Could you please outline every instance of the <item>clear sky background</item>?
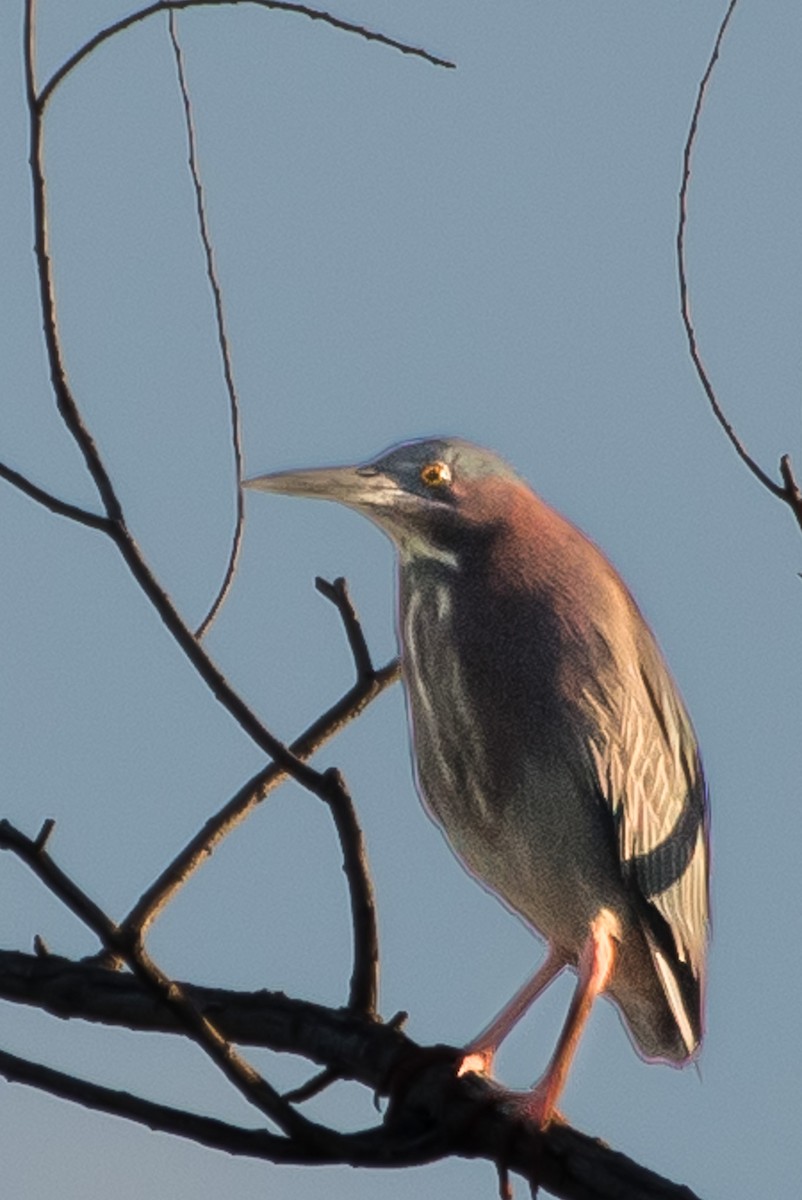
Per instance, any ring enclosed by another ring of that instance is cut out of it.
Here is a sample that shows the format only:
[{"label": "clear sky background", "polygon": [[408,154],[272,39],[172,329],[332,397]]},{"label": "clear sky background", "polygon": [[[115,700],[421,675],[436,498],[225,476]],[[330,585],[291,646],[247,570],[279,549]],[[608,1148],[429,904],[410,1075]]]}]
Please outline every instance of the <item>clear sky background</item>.
[{"label": "clear sky background", "polygon": [[[243,418],[248,472],[362,459],[405,437],[454,432],[493,447],[604,548],[630,584],[662,643],[699,732],[712,793],[714,922],[707,1035],[699,1076],[640,1062],[610,1004],[598,1004],[563,1101],[572,1122],[713,1200],[798,1195],[800,1173],[802,737],[802,542],[789,514],[749,477],[714,422],[689,361],[678,314],[674,243],[682,143],[725,0],[550,0],[336,0],[333,11],[457,60],[450,73],[306,20],[243,6],[180,19]],[[222,575],[234,510],[225,400],[186,167],[181,111],[164,18],[107,44],[54,98],[46,133],[52,232],[65,355],[75,392],[113,472],[141,547],[190,621],[199,621]],[[5,485],[0,488],[0,751],[4,813],[31,833],[56,817],[55,857],[114,916],[122,915],[171,854],[260,765],[260,755],[204,689],[102,537],[53,517]],[[689,267],[701,347],[728,415],[767,470],[790,450],[799,470],[802,282],[802,10],[789,0],[742,0],[728,35],[699,134],[691,199]],[[414,796],[401,689],[393,689],[317,759],[344,769],[364,823],[381,912],[383,1014],[407,1008],[414,1038],[458,1043],[474,1034],[531,971],[542,951],[534,936],[463,872]],[[156,960],[178,977],[341,1003],[350,969],[347,906],[332,827],[317,801],[288,785],[227,842],[154,929]],[[378,662],[394,653],[392,548],[367,522],[335,506],[250,495],[244,555],[233,595],[207,642],[218,663],[275,732],[289,739],[351,683],[351,664],[335,614],[311,586],[315,574],[348,576]],[[491,1166],[456,1162],[400,1173],[286,1169],[227,1157],[6,1084],[0,1085],[0,1151],[6,1196],[27,1200],[260,1198],[487,1197],[496,1189]],[[0,5],[0,364],[0,457],[67,499],[96,505],[82,462],[56,417],[46,375],[35,289],[20,48],[21,0]],[[254,1118],[196,1050],[171,1039],[104,1030],[3,1006],[4,1047],[113,1085],[251,1123]],[[18,862],[0,859],[0,945],[27,949],[38,931],[58,954],[87,955],[97,944]],[[500,1076],[517,1087],[533,1081],[550,1053],[571,992],[566,978],[532,1012],[500,1057]],[[127,6],[112,0],[41,1],[41,76]],[[311,1108],[368,1123],[370,1098],[350,1089]],[[305,1077],[305,1066],[256,1056],[281,1086]]]}]

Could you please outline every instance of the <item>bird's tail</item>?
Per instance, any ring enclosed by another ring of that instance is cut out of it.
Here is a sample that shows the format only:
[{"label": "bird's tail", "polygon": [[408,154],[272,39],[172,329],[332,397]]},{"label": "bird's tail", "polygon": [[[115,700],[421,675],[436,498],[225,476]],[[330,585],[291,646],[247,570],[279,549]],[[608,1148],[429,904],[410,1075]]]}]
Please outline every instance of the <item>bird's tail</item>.
[{"label": "bird's tail", "polygon": [[685,1065],[696,1056],[701,1042],[701,987],[690,966],[679,959],[648,918],[639,921],[642,937],[632,936],[619,946],[619,961],[609,989],[619,1008],[634,1045],[640,1055],[650,1061],[661,1061],[677,1066]]},{"label": "bird's tail", "polygon": [[644,932],[656,973],[660,981],[668,1006],[677,1028],[685,1053],[683,1057],[685,1061],[692,1059],[699,1049],[701,1034],[698,1017],[693,1013],[688,1002],[687,989],[683,987],[682,980],[667,956],[657,943],[651,931],[647,928]]}]

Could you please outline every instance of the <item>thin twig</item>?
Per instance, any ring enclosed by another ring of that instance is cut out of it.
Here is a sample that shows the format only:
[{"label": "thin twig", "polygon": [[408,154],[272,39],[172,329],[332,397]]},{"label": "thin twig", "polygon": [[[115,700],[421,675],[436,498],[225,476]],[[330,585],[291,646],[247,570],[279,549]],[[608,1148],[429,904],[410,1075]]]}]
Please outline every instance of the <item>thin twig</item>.
[{"label": "thin twig", "polygon": [[[287,778],[287,771],[279,764],[272,764],[256,774],[195,834],[142,895],[122,923],[123,927],[142,936],[200,866],[210,857],[217,845],[245,819],[250,812]],[[378,670],[374,670],[366,645],[364,651],[371,668],[366,672],[361,666],[363,660],[356,652],[350,631],[359,622],[343,581],[344,604],[337,603],[355,656],[357,683],[328,710],[313,722],[290,746],[291,753],[301,762],[307,759],[364,710],[368,704],[400,677],[399,661],[393,660]]]},{"label": "thin twig", "polygon": [[46,191],[43,158],[43,133],[42,116],[35,76],[35,0],[26,0],[24,28],[24,61],[26,96],[30,123],[29,159],[31,172],[34,237],[34,252],[36,260],[45,344],[57,408],[69,432],[78,445],[97,490],[109,521],[122,522],[122,509],[111,480],[72,394],[61,352],[57,333],[58,321],[49,242],[49,229],[46,213]]},{"label": "thin twig", "polygon": [[343,868],[348,884],[353,932],[353,962],[348,1004],[349,1010],[370,1015],[375,1015],[378,999],[379,951],[375,896],[364,844],[364,840],[351,798],[341,773],[333,768],[325,773],[327,791],[323,798],[329,806],[338,836],[343,858]]},{"label": "thin twig", "polygon": [[122,524],[113,526],[112,537],[133,576],[155,608],[166,627],[217,699],[257,745],[300,784],[318,796],[324,786],[320,773],[298,759],[287,746],[268,729],[232,686],[220,669],[204,649],[176,609],[171,597],[162,587],[146,563],[136,542],[126,527]]},{"label": "thin twig", "polygon": [[10,1082],[28,1085],[54,1096],[80,1104],[89,1109],[118,1116],[146,1126],[150,1129],[189,1139],[201,1145],[239,1155],[255,1157],[276,1163],[291,1163],[304,1164],[324,1161],[310,1146],[301,1151],[294,1140],[259,1129],[241,1128],[216,1119],[188,1112],[61,1072],[46,1066],[0,1050],[0,1074]]},{"label": "thin twig", "polygon": [[327,1067],[311,1077],[304,1083],[283,1093],[283,1097],[287,1102],[295,1104],[307,1101],[317,1096],[330,1086],[342,1079],[341,1074],[335,1069]]},{"label": "thin twig", "polygon": [[21,473],[0,462],[0,476],[27,496],[56,514],[105,533],[110,532],[110,520],[105,516],[94,513],[64,501],[36,485]]},{"label": "thin twig", "polygon": [[197,1009],[180,985],[166,976],[147,953],[141,940],[126,933],[59,868],[48,853],[4,818],[0,823],[0,849],[12,850],[45,884],[98,938],[109,953],[122,958],[141,983],[170,1010],[188,1034],[207,1054],[225,1076],[247,1100],[276,1122],[283,1132],[313,1146],[324,1140],[328,1131],[296,1112],[264,1078],[226,1040],[209,1018]]},{"label": "thin twig", "polygon": [[41,852],[45,850],[48,842],[55,828],[56,821],[52,818],[47,818],[43,823],[38,834],[34,840],[34,844],[37,852]]},{"label": "thin twig", "polygon": [[783,454],[780,460],[780,471],[784,484],[786,501],[791,508],[801,529],[802,529],[802,491],[794,475],[789,454]]},{"label": "thin twig", "polygon": [[243,462],[239,400],[234,379],[232,359],[226,327],[222,293],[216,268],[211,237],[208,225],[203,187],[200,172],[192,107],[181,46],[178,38],[176,13],[170,10],[168,18],[168,29],[175,60],[186,130],[189,169],[193,186],[198,229],[205,260],[207,278],[213,299],[216,332],[226,391],[228,396],[232,452],[235,472],[235,522],[228,559],[221,584],[206,614],[195,631],[195,635],[199,640],[204,637],[224,604],[233,583],[241,550],[244,529]]},{"label": "thin twig", "polygon": [[688,341],[691,358],[715,416],[738,454],[760,481],[772,492],[780,495],[780,490],[772,479],[766,475],[748,453],[732,427],[719,403],[712,383],[701,358],[691,314],[686,262],[686,232],[688,216],[688,197],[691,174],[691,165],[702,108],[715,65],[718,59],[723,38],[737,4],[738,0],[731,0],[719,27],[711,54],[700,82],[683,153],[683,165],[682,180],[679,195],[679,217],[677,233],[677,250],[681,313]]},{"label": "thin twig", "polygon": [[350,597],[347,582],[343,577],[336,578],[333,583],[320,577],[316,577],[315,584],[317,590],[335,605],[341,617],[354,661],[358,680],[369,680],[374,676],[374,670],[371,657],[360,621]]},{"label": "thin twig", "polygon": [[371,29],[340,18],[328,12],[297,3],[283,2],[279,0],[161,0],[134,12],[99,31],[88,40],[56,70],[41,90],[38,100],[41,106],[46,106],[59,84],[90,54],[109,39],[153,15],[170,10],[182,10],[202,7],[244,4],[248,3],[271,10],[297,14],[339,30],[396,50],[403,54],[421,58],[432,65],[455,70],[456,63],[436,56],[423,49],[390,37]]},{"label": "thin twig", "polygon": [[[261,802],[288,776],[283,769],[273,764],[262,770],[242,787],[188,842],[159,876],[142,895],[123,922],[124,927],[144,933],[196,871],[211,855],[218,844]],[[316,720],[292,745],[292,750],[301,760],[309,757],[362,711],[366,705],[400,677],[398,663],[394,661],[377,673],[374,683],[369,687],[359,686],[352,689],[326,713]]]},{"label": "thin twig", "polygon": [[737,454],[753,474],[771,494],[787,503],[802,528],[802,497],[794,479],[787,455],[783,460],[787,465],[787,471],[781,467],[785,486],[779,484],[764,471],[746,449],[723,410],[701,356],[692,317],[686,265],[686,234],[688,215],[688,195],[691,176],[691,164],[703,105],[726,31],[739,0],[731,0],[719,26],[712,51],[700,83],[683,154],[683,168],[679,199],[679,216],[676,240],[681,314],[688,342],[690,355],[713,412]]}]

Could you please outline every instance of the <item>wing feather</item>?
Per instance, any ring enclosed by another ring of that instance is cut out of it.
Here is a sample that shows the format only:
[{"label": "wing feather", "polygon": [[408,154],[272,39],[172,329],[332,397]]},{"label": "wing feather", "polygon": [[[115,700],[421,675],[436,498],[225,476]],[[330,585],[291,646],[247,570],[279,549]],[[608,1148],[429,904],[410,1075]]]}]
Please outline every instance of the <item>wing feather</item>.
[{"label": "wing feather", "polygon": [[591,716],[591,752],[599,791],[614,820],[623,875],[668,925],[677,961],[689,968],[699,990],[702,986],[709,925],[708,873],[708,816],[705,783],[695,735],[678,691],[645,624],[637,613],[634,652],[612,663],[602,688],[585,689],[583,698],[586,714]]}]

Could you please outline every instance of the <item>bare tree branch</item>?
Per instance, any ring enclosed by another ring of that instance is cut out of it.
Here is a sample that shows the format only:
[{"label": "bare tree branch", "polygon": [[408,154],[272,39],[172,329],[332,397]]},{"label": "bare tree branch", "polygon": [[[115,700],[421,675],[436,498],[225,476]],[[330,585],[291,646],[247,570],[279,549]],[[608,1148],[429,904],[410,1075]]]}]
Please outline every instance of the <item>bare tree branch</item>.
[{"label": "bare tree branch", "polygon": [[[255,1130],[246,1130],[186,1114],[79,1081],[0,1054],[0,1073],[77,1101],[239,1155],[249,1155],[277,1162],[345,1162],[365,1166],[399,1166],[432,1161],[450,1154],[495,1162],[567,1200],[695,1200],[691,1189],[667,1181],[568,1125],[554,1124],[544,1133],[510,1116],[498,1086],[478,1075],[454,1075],[462,1052],[449,1047],[420,1048],[396,1028],[341,1009],[329,1009],[266,991],[244,993],[179,984],[200,1012],[213,1019],[231,1040],[299,1054],[387,1096],[393,1079],[407,1066],[418,1069],[402,1098],[396,1097],[383,1126],[354,1135],[339,1135],[336,1144],[306,1148]],[[75,1017],[143,1030],[179,1033],[182,1025],[133,976],[105,970],[97,964],[0,952],[0,998],[37,1005],[60,1017]]]},{"label": "bare tree branch", "polygon": [[[36,90],[34,71],[35,49],[35,0],[26,0],[25,55],[26,86],[30,119],[30,159],[36,254],[45,341],[57,408],[67,428],[81,450],[106,512],[108,523],[102,527],[117,545],[134,576],[172,634],[216,695],[243,727],[271,757],[286,767],[300,781],[320,783],[316,773],[299,763],[250,711],[204,652],[151,572],[125,522],[120,502],[96,445],[83,419],[68,382],[59,341],[56,303],[53,284],[46,209],[46,186],[43,166],[42,113]],[[301,768],[301,776],[295,774],[297,766]]]},{"label": "bare tree branch", "polygon": [[[287,772],[271,764],[247,782],[218,813],[214,814],[190,840],[140,898],[122,923],[132,930],[138,929],[143,934],[195,872],[211,855],[218,844],[260,803],[281,783],[287,779]],[[313,723],[291,746],[300,759],[309,757],[361,713],[372,700],[399,678],[398,662],[394,661],[378,672],[374,683],[368,687],[359,685],[348,692],[336,704]]]},{"label": "bare tree branch", "polygon": [[326,1089],[343,1078],[338,1072],[331,1068],[326,1067],[300,1085],[283,1093],[284,1099],[292,1103],[299,1103],[307,1101],[322,1093]]},{"label": "bare tree branch", "polygon": [[318,576],[315,581],[315,586],[320,593],[334,604],[340,614],[353,657],[358,681],[376,677],[371,657],[360,621],[350,597],[347,582],[343,577],[336,578],[332,583]]},{"label": "bare tree branch", "polygon": [[[287,772],[274,764],[265,768],[245,784],[187,843],[143,894],[122,923],[122,927],[143,936],[153,922],[226,836],[287,777]],[[349,691],[292,743],[291,752],[304,761],[360,714],[368,704],[400,677],[399,661],[393,660],[381,669],[374,670],[366,645],[363,653],[367,656],[367,668],[361,655],[357,660],[357,681]],[[349,598],[346,609],[338,606],[351,641],[353,622],[359,623]],[[347,588],[342,580],[342,595],[347,596]]]},{"label": "bare tree branch", "polygon": [[202,7],[249,4],[272,10],[297,14],[369,41],[374,41],[407,55],[420,58],[435,66],[451,69],[457,68],[455,63],[438,57],[419,47],[413,46],[366,27],[342,19],[328,12],[297,3],[284,2],[280,0],[160,0],[132,13],[99,31],[62,64],[53,74],[41,90],[38,103],[43,107],[48,103],[57,87],[85,58],[109,39],[156,14],[171,10],[176,11]]},{"label": "bare tree branch", "polygon": [[280,1095],[225,1039],[211,1020],[198,1011],[179,985],[166,976],[147,953],[140,938],[131,937],[111,920],[56,864],[44,848],[44,837],[30,839],[4,818],[0,823],[0,849],[10,850],[26,863],[50,890],[94,932],[109,953],[122,959],[145,987],[173,1013],[188,1035],[205,1051],[221,1072],[247,1100],[273,1120],[284,1133],[312,1146],[327,1138],[328,1131],[295,1111]]},{"label": "bare tree branch", "polygon": [[679,199],[679,216],[676,240],[681,314],[687,337],[691,359],[714,414],[736,452],[752,473],[767,490],[790,507],[798,523],[802,529],[802,495],[793,475],[789,455],[784,455],[781,461],[783,484],[779,484],[766,473],[749,453],[724,412],[702,359],[692,318],[686,260],[686,233],[688,214],[688,195],[691,176],[691,164],[703,105],[726,31],[739,0],[731,0],[719,26],[712,51],[700,83],[683,154],[683,168]]},{"label": "bare tree branch", "polygon": [[86,526],[108,534],[112,524],[108,518],[62,500],[33,483],[26,476],[5,464],[0,463],[0,477],[10,483],[26,495],[52,512]]},{"label": "bare tree branch", "polygon": [[343,868],[349,888],[353,931],[353,963],[349,997],[349,1009],[371,1015],[375,1014],[378,1000],[379,968],[379,948],[374,889],[368,865],[362,832],[345,782],[340,772],[333,768],[325,773],[329,784],[328,803],[339,838],[343,859]]},{"label": "bare tree branch", "polygon": [[[345,1008],[329,1008],[266,989],[240,991],[179,982],[179,986],[201,1014],[214,1022],[229,1041],[298,1055],[376,1090],[393,1072],[411,1043],[394,1023],[385,1023]],[[95,959],[75,961],[56,955],[25,954],[19,951],[0,950],[0,999],[37,1007],[61,1019],[76,1019],[143,1032],[183,1034],[184,1026],[153,992],[146,990],[132,973],[110,970]]]},{"label": "bare tree branch", "polygon": [[155,608],[171,634],[217,699],[255,743],[300,784],[324,800],[325,785],[322,775],[297,758],[286,745],[269,730],[243,700],[203,648],[177,611],[170,597],[158,582],[145,561],[133,537],[123,524],[114,524],[112,537],[135,579]]},{"label": "bare tree branch", "polygon": [[802,492],[793,472],[789,454],[783,454],[780,460],[780,472],[784,483],[786,500],[792,508],[798,521],[802,528]]},{"label": "bare tree branch", "polygon": [[[378,999],[379,952],[375,897],[361,829],[347,788],[339,771],[327,771],[324,777],[326,788],[321,797],[330,809],[340,843],[351,906],[353,937],[353,961],[349,1000],[350,1009],[374,1015]],[[269,767],[253,779],[199,832],[145,892],[122,924],[121,929],[140,938],[153,921],[212,852],[221,839],[234,829],[265,796],[286,777],[286,773]],[[375,695],[399,676],[398,663],[393,661],[379,673],[374,669],[356,612],[350,600],[345,580],[341,578],[334,585],[326,584],[340,611],[355,658],[358,680],[346,697],[318,722],[292,746],[303,760],[339,727],[341,714],[344,708],[350,720]]]},{"label": "bare tree branch", "polygon": [[[117,545],[132,573],[200,674],[241,725],[274,760],[274,764],[306,786],[329,806],[339,838],[351,902],[355,946],[349,1004],[368,1013],[375,1012],[378,982],[378,944],[374,898],[361,832],[346,785],[337,771],[320,775],[270,733],[239,697],[203,650],[148,567],[129,530],[106,468],[84,422],[66,378],[59,341],[46,220],[46,190],[42,159],[42,103],[37,101],[34,73],[34,0],[28,0],[26,11],[26,56],[36,248],[47,349],[59,411],[69,431],[79,444],[107,512],[108,521],[101,526]],[[169,996],[173,987],[148,958],[144,949],[143,930],[209,852],[209,836],[200,849],[196,838],[189,857],[184,853],[145,895],[128,920],[117,928],[80,893],[77,900],[44,852],[44,844],[30,846],[9,827],[5,844],[16,849],[98,934],[107,953],[120,958]],[[299,1127],[293,1110],[222,1040],[210,1023],[195,1020],[189,1007],[184,1016],[194,1035],[236,1086],[290,1133],[318,1136],[315,1127]],[[231,405],[240,506],[229,574],[233,573],[241,531],[241,463],[238,410],[227,347],[222,306],[207,229],[195,151],[191,109],[178,41],[170,24],[188,131],[190,167],[195,187],[198,216],[216,308],[219,335]],[[342,583],[332,594],[340,609],[357,662],[359,694],[353,712],[377,691],[377,681],[356,617]],[[261,798],[261,780],[235,808],[227,806],[225,820],[216,822],[213,838],[217,840]],[[222,603],[225,586],[211,612]]]},{"label": "bare tree branch", "polygon": [[53,284],[46,205],[46,189],[43,161],[43,132],[40,103],[35,78],[35,0],[26,0],[24,31],[24,60],[26,95],[30,121],[29,159],[31,172],[34,236],[34,252],[36,260],[45,344],[57,408],[69,432],[82,452],[87,468],[95,484],[107,516],[110,522],[122,522],[122,509],[109,475],[75,401],[68,381],[57,334],[58,324],[55,292]]},{"label": "bare tree branch", "polygon": [[177,32],[177,17],[175,11],[169,11],[168,29],[175,60],[179,88],[185,120],[188,151],[188,163],[194,191],[197,222],[205,259],[207,279],[212,293],[217,337],[229,407],[232,449],[235,472],[235,520],[230,551],[222,582],[205,616],[195,631],[196,638],[203,639],[223,606],[233,583],[241,550],[244,530],[243,461],[239,400],[234,379],[232,359],[227,333],[222,293],[217,273],[208,222],[198,158],[194,122],[182,51]]},{"label": "bare tree branch", "polygon": [[[131,573],[173,637],[217,699],[256,743],[285,771],[303,786],[328,803],[330,785],[321,774],[296,757],[289,748],[268,729],[245,703],[200,644],[151,570],[126,523],[121,505],[99,451],[85,423],[68,382],[60,344],[49,246],[46,204],[46,186],[43,165],[43,105],[37,96],[34,70],[35,50],[35,0],[26,0],[25,53],[26,87],[31,131],[30,154],[35,236],[35,247],[46,348],[58,410],[67,428],[79,446],[105,509],[109,523],[104,529],[118,548]],[[178,0],[169,7],[188,7]]]},{"label": "bare tree branch", "polygon": [[243,1129],[215,1119],[187,1112],[64,1073],[0,1050],[0,1074],[9,1081],[28,1085],[60,1098],[80,1104],[89,1109],[121,1117],[144,1125],[150,1129],[187,1138],[205,1146],[230,1153],[262,1158],[277,1163],[287,1162],[304,1163],[321,1161],[307,1151],[302,1158],[293,1140],[259,1129]]}]

